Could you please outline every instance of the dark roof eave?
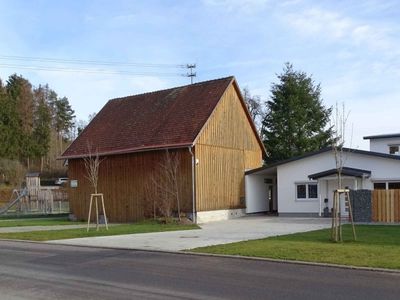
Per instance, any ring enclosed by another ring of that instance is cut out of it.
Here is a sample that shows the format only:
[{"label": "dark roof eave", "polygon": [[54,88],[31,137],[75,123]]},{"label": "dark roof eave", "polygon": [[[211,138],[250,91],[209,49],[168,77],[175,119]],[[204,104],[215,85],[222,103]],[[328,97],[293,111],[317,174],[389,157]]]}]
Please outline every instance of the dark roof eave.
[{"label": "dark roof eave", "polygon": [[395,133],[393,134],[386,134],[376,135],[366,136],[362,138],[365,140],[377,139],[390,138],[396,138],[400,137],[400,133]]},{"label": "dark roof eave", "polygon": [[[140,152],[155,151],[159,150],[176,149],[184,148],[188,147],[192,147],[194,145],[191,143],[185,143],[181,144],[175,144],[165,145],[153,146],[137,148],[118,150],[113,151],[99,152],[98,155],[101,156],[118,155],[123,154],[127,154]],[[63,156],[56,158],[59,160],[74,159],[83,158],[88,156],[88,152],[84,154],[74,155]],[[92,155],[96,155],[96,153],[92,153]]]},{"label": "dark roof eave", "polygon": [[[357,168],[344,167],[341,172],[342,176],[346,176],[357,177],[361,178],[365,176],[369,176],[371,175],[371,171],[370,170],[356,169]],[[308,176],[309,179],[313,180],[329,176],[335,175],[339,174],[337,169],[331,169],[324,171],[320,172],[309,175]]]}]

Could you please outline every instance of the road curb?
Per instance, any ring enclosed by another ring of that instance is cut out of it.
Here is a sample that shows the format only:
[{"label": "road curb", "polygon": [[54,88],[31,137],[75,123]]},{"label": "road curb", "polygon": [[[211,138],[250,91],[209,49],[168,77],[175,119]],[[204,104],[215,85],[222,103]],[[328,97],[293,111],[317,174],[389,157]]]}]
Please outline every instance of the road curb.
[{"label": "road curb", "polygon": [[134,251],[174,254],[198,256],[236,259],[258,261],[264,261],[276,263],[291,264],[310,266],[335,268],[340,269],[355,270],[386,273],[400,274],[400,270],[392,269],[365,267],[356,266],[348,265],[343,265],[327,263],[323,263],[303,261],[290,260],[270,258],[260,257],[255,257],[235,255],[218,254],[208,253],[195,252],[188,250],[176,251],[168,250],[150,249],[115,247],[103,246],[81,245],[73,245],[65,243],[53,243],[45,241],[32,241],[26,240],[4,239],[0,239],[0,241],[13,242],[25,243],[29,243],[43,245],[49,245],[74,247],[111,250]]},{"label": "road curb", "polygon": [[327,263],[323,263],[303,261],[290,260],[280,259],[261,257],[255,257],[235,255],[216,254],[186,251],[178,253],[183,253],[202,256],[219,257],[232,258],[249,260],[260,261],[266,261],[270,262],[290,264],[305,265],[323,267],[357,270],[377,272],[391,273],[400,274],[400,270],[394,269],[376,268],[370,267],[366,267],[347,265],[343,265]]}]

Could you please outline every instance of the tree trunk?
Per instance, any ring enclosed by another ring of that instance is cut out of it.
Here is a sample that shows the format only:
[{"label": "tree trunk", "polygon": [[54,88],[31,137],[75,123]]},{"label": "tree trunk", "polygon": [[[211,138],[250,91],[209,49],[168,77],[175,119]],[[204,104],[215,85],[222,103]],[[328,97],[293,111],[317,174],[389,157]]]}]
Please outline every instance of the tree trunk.
[{"label": "tree trunk", "polygon": [[44,156],[41,156],[40,168],[40,172],[43,172],[44,164]]}]

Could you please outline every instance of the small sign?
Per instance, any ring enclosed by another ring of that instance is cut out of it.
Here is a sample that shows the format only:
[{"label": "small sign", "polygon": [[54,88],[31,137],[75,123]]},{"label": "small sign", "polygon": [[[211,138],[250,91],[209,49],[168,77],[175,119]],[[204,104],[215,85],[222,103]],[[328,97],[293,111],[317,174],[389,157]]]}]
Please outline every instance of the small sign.
[{"label": "small sign", "polygon": [[78,180],[70,180],[70,187],[73,188],[77,188],[78,186]]}]

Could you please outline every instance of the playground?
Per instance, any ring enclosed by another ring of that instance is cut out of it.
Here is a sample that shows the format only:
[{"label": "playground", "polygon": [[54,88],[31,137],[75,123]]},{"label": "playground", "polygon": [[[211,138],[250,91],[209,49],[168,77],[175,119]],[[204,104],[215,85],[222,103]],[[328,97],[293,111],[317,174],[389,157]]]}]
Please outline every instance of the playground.
[{"label": "playground", "polygon": [[[39,173],[27,173],[25,180],[25,187],[10,190],[9,193],[5,192],[1,193],[0,204],[0,217],[5,216],[37,215],[55,215],[69,212],[69,205],[67,192],[65,188],[58,186],[41,186],[40,181]],[[9,197],[6,196],[8,193]]]}]

